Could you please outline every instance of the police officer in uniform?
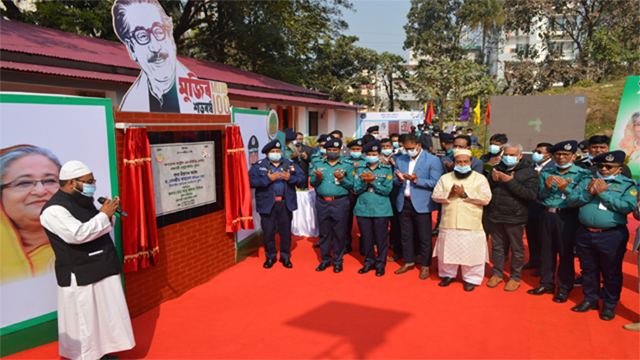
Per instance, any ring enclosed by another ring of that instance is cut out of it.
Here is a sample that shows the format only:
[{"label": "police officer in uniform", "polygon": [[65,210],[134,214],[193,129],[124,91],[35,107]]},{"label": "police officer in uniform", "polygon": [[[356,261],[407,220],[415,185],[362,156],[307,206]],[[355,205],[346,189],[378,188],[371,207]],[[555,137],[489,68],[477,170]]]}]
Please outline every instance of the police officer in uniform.
[{"label": "police officer in uniform", "polygon": [[[576,236],[576,247],[582,266],[584,283],[583,288],[584,300],[570,310],[577,312],[586,312],[599,309],[598,299],[602,299],[603,308],[599,318],[609,321],[615,317],[615,308],[620,297],[623,279],[622,270],[623,259],[629,237],[627,226],[627,215],[633,211],[637,202],[638,189],[635,181],[621,174],[626,154],[622,151],[613,151],[594,156],[593,161],[599,170],[596,176],[585,176],[566,200],[572,206],[579,207],[579,225]],[[602,277],[602,292],[599,284]]]},{"label": "police officer in uniform", "polygon": [[263,231],[265,254],[267,259],[264,264],[264,268],[271,268],[276,261],[278,252],[275,241],[276,226],[280,235],[280,260],[286,268],[292,268],[290,258],[292,212],[297,210],[296,186],[305,186],[305,177],[298,165],[282,156],[282,146],[279,140],[273,140],[262,149],[262,153],[268,156],[253,164],[249,171],[250,186],[255,189],[256,209],[261,217],[261,226]]},{"label": "police officer in uniform", "polygon": [[[348,143],[347,146],[349,150],[349,156],[344,159],[345,163],[351,164],[355,168],[366,163],[362,155],[362,148],[364,144],[363,139],[357,139]],[[357,197],[356,192],[350,191],[349,196],[350,209],[348,221],[347,234],[346,253],[352,252],[352,245],[353,241],[352,237],[353,221],[354,215],[353,211],[357,201]],[[360,254],[364,256],[364,248],[361,239],[359,239]]]},{"label": "police officer in uniform", "polygon": [[[327,141],[335,139],[333,136],[324,134],[318,139],[319,145],[319,149],[316,153],[311,156],[311,160],[309,166],[309,176],[314,168],[315,163],[319,161],[323,161],[327,156],[326,154],[326,150],[324,146]],[[320,241],[319,241],[312,246],[315,248],[320,248]],[[316,190],[316,204],[318,195]],[[317,217],[317,212],[316,215]]]},{"label": "police officer in uniform", "polygon": [[336,138],[326,142],[324,147],[327,151],[327,157],[321,161],[314,162],[310,180],[311,185],[315,188],[318,195],[316,205],[318,220],[320,245],[322,260],[316,271],[323,271],[333,262],[335,274],[343,271],[343,257],[346,245],[346,238],[349,209],[349,200],[347,196],[353,188],[353,177],[354,169],[352,165],[341,159],[342,140]]},{"label": "police officer in uniform", "polygon": [[370,127],[366,130],[366,133],[372,135],[376,138],[379,136],[379,126],[375,125]]},{"label": "police officer in uniform", "polygon": [[318,145],[312,148],[311,153],[312,156],[319,152],[320,150],[320,149],[326,140],[327,134],[321,134],[318,138]]},{"label": "police officer in uniform", "polygon": [[[354,210],[358,223],[364,248],[365,256],[364,267],[357,272],[362,275],[376,268],[376,276],[383,276],[385,272],[386,260],[388,244],[387,237],[389,225],[389,217],[393,215],[389,197],[393,184],[392,166],[382,164],[379,160],[381,148],[381,141],[375,140],[362,147],[366,162],[355,169],[354,191],[358,194],[357,203]],[[377,245],[377,257],[373,246]]]},{"label": "police officer in uniform", "polygon": [[540,184],[539,197],[544,207],[541,219],[542,232],[541,263],[540,269],[542,276],[538,287],[527,292],[532,295],[553,294],[555,289],[554,279],[556,271],[556,263],[558,268],[557,275],[558,291],[553,298],[553,302],[562,303],[567,301],[569,292],[573,289],[575,273],[573,248],[575,244],[575,236],[578,223],[577,213],[578,209],[569,205],[567,199],[576,185],[586,176],[590,175],[590,172],[575,165],[577,142],[572,140],[560,142],[549,148],[549,152],[553,154],[553,158],[556,164],[554,168],[542,170],[540,174]]}]

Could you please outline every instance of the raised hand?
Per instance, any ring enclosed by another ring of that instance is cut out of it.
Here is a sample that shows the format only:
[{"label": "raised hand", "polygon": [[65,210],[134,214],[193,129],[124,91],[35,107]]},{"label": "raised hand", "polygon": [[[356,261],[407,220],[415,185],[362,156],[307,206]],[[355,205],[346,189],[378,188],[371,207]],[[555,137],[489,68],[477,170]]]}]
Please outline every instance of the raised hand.
[{"label": "raised hand", "polygon": [[456,195],[460,197],[461,196],[464,194],[465,190],[463,185],[461,183],[457,188]]},{"label": "raised hand", "polygon": [[596,182],[596,187],[595,192],[599,195],[605,191],[608,190],[609,184],[608,184],[602,179],[597,179]]},{"label": "raised hand", "polygon": [[444,164],[447,171],[448,172],[450,172],[454,170],[454,166],[453,162],[445,161]]},{"label": "raised hand", "polygon": [[338,181],[342,181],[344,177],[345,174],[343,170],[337,170],[333,172],[334,176]]},{"label": "raised hand", "polygon": [[279,172],[273,173],[272,170],[269,170],[269,174],[268,175],[271,180],[274,181],[280,178],[281,176]]},{"label": "raised hand", "polygon": [[498,176],[499,171],[494,168],[493,170],[492,168],[491,175],[494,182],[498,182],[500,178],[499,179],[499,174]]},{"label": "raised hand", "polygon": [[568,184],[568,181],[563,178],[559,176],[555,176],[554,178],[554,182],[557,186],[559,190],[563,191],[567,188]]},{"label": "raised hand", "polygon": [[316,175],[317,179],[322,180],[323,178],[323,173],[319,170],[315,170],[315,169],[313,170],[315,175]]},{"label": "raised hand", "polygon": [[290,175],[290,171],[284,171],[286,172],[282,172],[280,177],[284,180],[287,181],[289,180],[291,173]]},{"label": "raised hand", "polygon": [[119,205],[119,198],[116,198],[112,200],[110,200],[107,198],[103,204],[100,209],[100,212],[105,213],[110,220],[113,215],[114,215]]},{"label": "raised hand", "polygon": [[596,179],[594,178],[592,178],[590,182],[587,187],[587,188],[589,192],[592,196],[596,195]]},{"label": "raised hand", "polygon": [[547,189],[551,189],[553,182],[554,184],[554,180],[555,176],[554,175],[550,175],[545,181],[545,186]]},{"label": "raised hand", "polygon": [[400,181],[404,181],[406,180],[403,174],[398,170],[396,170],[396,176]]}]

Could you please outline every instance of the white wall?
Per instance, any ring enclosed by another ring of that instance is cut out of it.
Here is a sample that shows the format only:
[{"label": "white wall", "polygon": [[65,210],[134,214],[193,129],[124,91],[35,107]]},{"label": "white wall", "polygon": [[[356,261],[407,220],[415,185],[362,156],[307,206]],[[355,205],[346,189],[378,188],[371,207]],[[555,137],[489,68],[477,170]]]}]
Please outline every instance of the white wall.
[{"label": "white wall", "polygon": [[239,108],[250,109],[253,107],[257,107],[259,111],[260,110],[262,111],[266,111],[270,110],[268,106],[268,104],[264,103],[251,102],[232,100],[230,100],[231,106],[234,107]]},{"label": "white wall", "polygon": [[356,136],[356,110],[337,110],[337,129],[343,132],[344,137],[352,137]]},{"label": "white wall", "polygon": [[[298,132],[300,132],[304,134],[308,134],[307,124],[308,120],[308,108],[306,107],[300,106],[294,108],[297,113],[297,128]],[[296,118],[294,115],[294,119]]]}]

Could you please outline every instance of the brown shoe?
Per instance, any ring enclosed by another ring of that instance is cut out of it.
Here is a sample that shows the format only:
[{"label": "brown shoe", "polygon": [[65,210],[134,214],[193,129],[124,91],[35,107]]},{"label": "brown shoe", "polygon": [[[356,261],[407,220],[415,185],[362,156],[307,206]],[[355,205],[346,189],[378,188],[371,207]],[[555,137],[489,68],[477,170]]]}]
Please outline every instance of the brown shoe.
[{"label": "brown shoe", "polygon": [[512,292],[517,290],[520,286],[520,282],[518,281],[513,280],[509,280],[506,285],[504,289],[506,291]]},{"label": "brown shoe", "polygon": [[419,278],[423,280],[428,279],[430,276],[430,272],[428,267],[422,267],[420,271],[420,273]]},{"label": "brown shoe", "polygon": [[636,331],[636,332],[640,331],[640,322],[634,322],[636,323],[627,324],[622,327],[625,329],[631,331]]},{"label": "brown shoe", "polygon": [[388,258],[388,262],[395,262],[403,258],[403,256],[397,253],[395,253]]},{"label": "brown shoe", "polygon": [[409,265],[406,264],[402,266],[402,267],[395,271],[395,274],[402,274],[407,272],[407,271],[415,269],[415,264]]},{"label": "brown shoe", "polygon": [[499,278],[495,276],[492,276],[487,284],[487,286],[491,288],[495,288],[498,284],[503,282],[503,279]]}]

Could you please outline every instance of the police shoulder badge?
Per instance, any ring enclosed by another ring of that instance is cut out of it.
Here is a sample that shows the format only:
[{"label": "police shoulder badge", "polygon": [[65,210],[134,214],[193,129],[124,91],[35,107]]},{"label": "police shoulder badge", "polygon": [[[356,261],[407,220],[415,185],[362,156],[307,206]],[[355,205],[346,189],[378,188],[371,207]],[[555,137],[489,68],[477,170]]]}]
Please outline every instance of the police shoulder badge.
[{"label": "police shoulder badge", "polygon": [[636,196],[638,195],[638,191],[636,189],[632,189],[631,188],[630,193],[632,196]]},{"label": "police shoulder badge", "polygon": [[387,179],[390,180],[394,179],[393,178],[393,177],[390,173],[388,176],[387,174]]}]

